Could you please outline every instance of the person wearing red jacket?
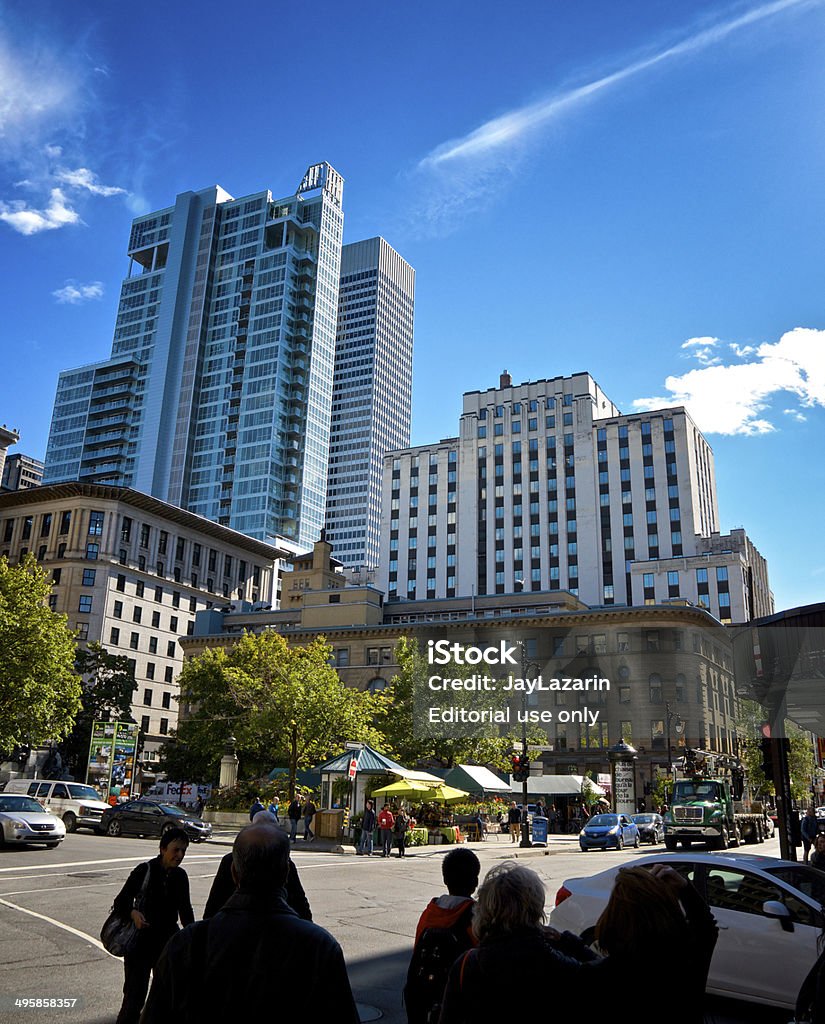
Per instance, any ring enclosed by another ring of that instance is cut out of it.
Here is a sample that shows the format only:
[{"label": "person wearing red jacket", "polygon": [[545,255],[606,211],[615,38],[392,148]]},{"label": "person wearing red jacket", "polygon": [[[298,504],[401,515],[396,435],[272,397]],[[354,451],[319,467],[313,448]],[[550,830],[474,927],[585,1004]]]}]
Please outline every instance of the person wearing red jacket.
[{"label": "person wearing red jacket", "polygon": [[382,846],[382,857],[389,857],[392,847],[393,830],[395,819],[388,805],[385,804],[378,816],[378,825],[380,832],[380,838]]}]

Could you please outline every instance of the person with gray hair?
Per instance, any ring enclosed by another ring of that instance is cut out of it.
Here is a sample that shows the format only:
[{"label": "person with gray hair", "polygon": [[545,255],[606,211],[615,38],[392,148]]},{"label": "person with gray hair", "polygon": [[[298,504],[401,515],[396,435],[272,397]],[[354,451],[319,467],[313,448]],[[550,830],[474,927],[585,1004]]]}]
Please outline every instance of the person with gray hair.
[{"label": "person with gray hair", "polygon": [[[341,947],[329,933],[313,923],[300,919],[282,898],[289,865],[290,841],[284,832],[267,824],[253,824],[240,831],[232,847],[232,874],[238,888],[214,918],[191,925],[170,940],[159,961],[140,1024],[161,1024],[168,1021],[242,1019],[255,1013],[268,1020],[273,1015],[272,990],[273,969],[285,978],[301,978],[301,985],[287,985],[277,1003],[277,1017],[306,1019],[308,1007],[314,1020],[335,1020],[337,1024],[358,1024],[359,1018],[348,979]],[[207,979],[221,979],[219,984],[207,986],[202,983]]]},{"label": "person with gray hair", "polygon": [[[469,1024],[489,1018],[489,995],[501,978],[540,977],[551,991],[564,993],[568,990],[563,979],[577,976],[582,966],[580,962],[561,953],[555,944],[559,933],[544,928],[545,889],[542,880],[535,872],[512,861],[506,861],[491,868],[479,889],[472,928],[479,945],[456,960],[450,971],[441,1009],[440,1024]],[[577,1014],[578,1001],[568,1002],[563,994],[560,1002],[554,1002],[554,1018],[565,1019],[568,1011],[572,1020]]]}]

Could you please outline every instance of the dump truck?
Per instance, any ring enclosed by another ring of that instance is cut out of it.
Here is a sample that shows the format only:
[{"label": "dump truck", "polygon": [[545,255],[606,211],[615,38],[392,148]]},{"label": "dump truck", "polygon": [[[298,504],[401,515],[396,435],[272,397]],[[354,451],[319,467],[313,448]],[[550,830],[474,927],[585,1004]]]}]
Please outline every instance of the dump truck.
[{"label": "dump truck", "polygon": [[674,782],[669,810],[664,814],[665,845],[668,850],[675,850],[678,843],[687,849],[694,843],[702,844],[708,849],[726,849],[741,842],[760,843],[766,839],[765,815],[742,810],[740,803],[744,787],[744,770],[738,759],[709,752],[688,750],[683,761],[684,777]]}]

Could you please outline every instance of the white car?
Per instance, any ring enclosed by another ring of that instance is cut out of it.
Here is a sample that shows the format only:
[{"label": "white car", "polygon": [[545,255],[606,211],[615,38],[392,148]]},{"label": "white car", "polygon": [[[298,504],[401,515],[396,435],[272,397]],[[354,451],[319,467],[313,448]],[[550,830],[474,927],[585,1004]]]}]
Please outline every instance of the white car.
[{"label": "white car", "polygon": [[45,811],[36,799],[24,795],[0,794],[0,844],[7,847],[28,844],[43,844],[48,848],[55,848],[65,839],[66,828],[61,819]]},{"label": "white car", "polygon": [[[652,855],[633,859],[632,866],[668,864],[693,883],[707,901],[720,929],[705,990],[711,994],[793,1009],[802,983],[817,957],[817,939],[825,923],[825,874],[806,864],[767,857],[734,853],[696,853]],[[553,927],[584,935],[585,941],[592,941],[592,929],[608,901],[620,865],[586,878],[567,879],[556,894],[556,905],[548,920]]]}]

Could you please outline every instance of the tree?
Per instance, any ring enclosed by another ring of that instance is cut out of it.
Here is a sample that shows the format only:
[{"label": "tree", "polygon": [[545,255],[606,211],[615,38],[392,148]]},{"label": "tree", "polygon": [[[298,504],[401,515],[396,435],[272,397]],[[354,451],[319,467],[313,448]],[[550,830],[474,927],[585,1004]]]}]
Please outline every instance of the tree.
[{"label": "tree", "polygon": [[48,739],[60,739],[69,732],[80,705],[80,681],[74,669],[75,639],[64,615],[54,614],[47,605],[52,582],[30,553],[22,563],[12,567],[5,557],[0,558],[0,750],[10,750],[18,743],[39,744]]},{"label": "tree", "polygon": [[384,713],[385,700],[380,696],[346,687],[330,664],[331,648],[322,637],[303,647],[290,648],[279,634],[269,631],[259,634],[247,634],[230,650],[209,649],[185,665],[179,677],[181,702],[193,706],[192,713],[180,721],[176,737],[186,744],[192,756],[205,756],[214,761],[221,756],[227,736],[235,735],[237,752],[245,774],[258,776],[280,762],[289,768],[289,795],[294,795],[297,771],[308,769],[338,752],[345,741],[361,741],[373,744],[381,740],[372,722]]},{"label": "tree", "polygon": [[[746,770],[746,775],[753,793],[775,794],[774,783],[766,779],[762,770],[761,731],[760,727],[765,718],[764,710],[756,701],[741,700],[737,728],[746,736],[741,757]],[[784,721],[784,735],[789,739],[788,762],[792,796],[796,801],[811,795],[811,783],[815,770],[815,759],[811,741],[807,733],[789,719]]]},{"label": "tree", "polygon": [[132,697],[136,686],[133,667],[127,657],[110,653],[99,644],[92,642],[85,650],[77,649],[75,665],[77,672],[83,677],[80,710],[75,720],[74,728],[61,746],[64,761],[76,777],[84,775],[88,757],[93,721],[134,721],[131,713]]},{"label": "tree", "polygon": [[[484,764],[508,772],[510,768],[510,755],[515,741],[521,741],[521,730],[513,717],[505,735],[501,735],[501,726],[484,723],[456,726],[439,723],[429,724],[428,706],[476,709],[482,706],[495,709],[504,709],[506,702],[503,691],[483,691],[483,701],[478,691],[434,691],[429,689],[427,680],[434,673],[416,639],[403,636],[396,647],[396,657],[400,670],[385,693],[389,704],[386,717],[380,727],[385,737],[387,749],[403,763],[411,765],[419,761],[435,760],[448,767],[467,762]],[[443,677],[457,678],[468,675],[468,666],[451,663],[438,666],[438,673]],[[534,726],[528,729],[528,744],[547,745],[546,734]],[[488,665],[480,675],[493,675]]]}]

